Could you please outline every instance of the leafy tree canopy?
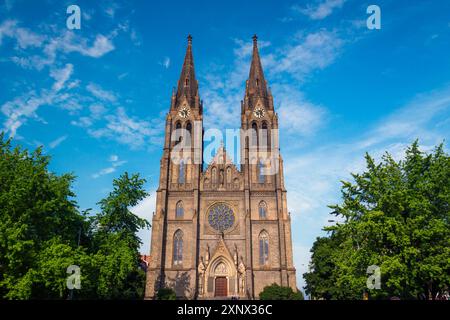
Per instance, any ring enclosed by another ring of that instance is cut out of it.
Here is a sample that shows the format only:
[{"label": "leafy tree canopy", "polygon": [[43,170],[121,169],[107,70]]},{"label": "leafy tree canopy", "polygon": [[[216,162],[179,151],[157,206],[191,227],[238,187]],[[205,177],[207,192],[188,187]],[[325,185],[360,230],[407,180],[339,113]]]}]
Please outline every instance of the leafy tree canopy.
[{"label": "leafy tree canopy", "polygon": [[[329,206],[340,222],[324,229],[329,232],[329,236],[317,239],[312,249],[311,271],[305,274],[306,284],[306,292],[316,298],[349,299],[360,299],[365,291],[369,291],[370,298],[386,298],[397,296],[405,299],[422,298],[434,298],[440,293],[448,289],[450,282],[450,228],[449,223],[450,211],[449,207],[450,193],[450,158],[444,151],[442,143],[429,154],[420,151],[417,141],[407,148],[404,160],[397,161],[387,152],[378,165],[370,155],[366,155],[367,170],[360,174],[353,174],[353,182],[342,181],[342,204]],[[367,268],[372,265],[380,267],[381,277],[381,289],[367,289]]]},{"label": "leafy tree canopy", "polygon": [[9,299],[66,299],[69,295],[66,282],[68,276],[67,269],[70,265],[78,265],[81,271],[81,289],[74,292],[74,298],[143,298],[145,275],[140,268],[139,246],[141,242],[136,234],[139,229],[149,227],[149,223],[130,212],[129,208],[135,205],[147,195],[143,188],[145,181],[136,174],[130,175],[126,172],[119,178],[113,181],[113,191],[104,199],[99,202],[101,212],[94,216],[88,216],[88,212],[79,212],[71,186],[75,177],[71,174],[56,175],[48,170],[50,157],[43,154],[41,147],[32,152],[13,146],[12,141],[0,133],[0,298]]}]

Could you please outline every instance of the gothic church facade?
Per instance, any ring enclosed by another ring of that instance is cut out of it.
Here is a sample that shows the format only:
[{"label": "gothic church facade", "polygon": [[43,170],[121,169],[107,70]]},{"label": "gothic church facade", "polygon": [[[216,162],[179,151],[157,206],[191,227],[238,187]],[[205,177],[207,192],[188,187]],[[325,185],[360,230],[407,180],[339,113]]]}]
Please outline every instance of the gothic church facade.
[{"label": "gothic church facade", "polygon": [[[238,167],[232,162],[223,146],[219,148],[216,155],[205,169],[203,162],[203,104],[200,99],[192,51],[192,39],[189,35],[186,54],[177,89],[173,92],[170,109],[167,114],[164,146],[160,166],[160,176],[156,199],[156,207],[152,222],[151,257],[147,270],[146,299],[153,299],[160,287],[172,287],[179,297],[191,299],[206,299],[238,297],[242,299],[256,299],[265,286],[275,283],[296,289],[296,273],[293,262],[290,215],[288,211],[281,155],[277,152],[276,163],[271,162],[271,166],[277,167],[274,174],[262,174],[262,167],[269,164],[259,160],[263,148],[268,155],[278,150],[278,126],[278,117],[274,109],[273,97],[265,79],[258,50],[257,37],[253,36],[253,50],[250,70],[241,107],[241,130],[252,134],[241,134],[241,163]],[[185,129],[192,141],[198,137],[199,143],[192,143],[188,151],[182,149],[182,161],[173,161],[172,154],[180,140],[170,138],[175,129]],[[264,141],[270,141],[266,150],[262,146]]]}]

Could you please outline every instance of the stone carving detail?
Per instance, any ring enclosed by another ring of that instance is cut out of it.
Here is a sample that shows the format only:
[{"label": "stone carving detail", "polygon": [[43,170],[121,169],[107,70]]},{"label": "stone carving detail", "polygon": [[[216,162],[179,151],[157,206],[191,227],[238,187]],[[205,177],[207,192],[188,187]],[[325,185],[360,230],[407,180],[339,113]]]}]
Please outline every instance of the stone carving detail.
[{"label": "stone carving detail", "polygon": [[227,265],[226,267],[225,263],[221,262],[216,266],[214,273],[215,272],[216,275],[226,275],[228,274]]},{"label": "stone carving detail", "polygon": [[239,292],[244,294],[245,292],[245,273],[246,269],[244,264],[243,263],[242,258],[241,256],[241,261],[238,267],[239,279]]},{"label": "stone carving detail", "polygon": [[198,286],[199,294],[201,295],[203,294],[204,286],[204,275],[206,268],[203,262],[203,257],[201,257],[201,261],[198,267],[198,275],[199,279]]}]

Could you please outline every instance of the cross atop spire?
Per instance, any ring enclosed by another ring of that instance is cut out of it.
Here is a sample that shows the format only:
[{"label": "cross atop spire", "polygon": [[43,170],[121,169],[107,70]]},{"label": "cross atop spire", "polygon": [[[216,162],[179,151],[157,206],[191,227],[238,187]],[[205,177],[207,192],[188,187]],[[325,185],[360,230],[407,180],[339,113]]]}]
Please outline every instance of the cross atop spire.
[{"label": "cross atop spire", "polygon": [[195,99],[198,94],[198,86],[197,81],[195,76],[194,61],[192,51],[192,36],[189,34],[187,38],[188,42],[185,57],[178,84],[176,98],[178,102],[184,95],[188,100],[192,107],[195,105]]}]

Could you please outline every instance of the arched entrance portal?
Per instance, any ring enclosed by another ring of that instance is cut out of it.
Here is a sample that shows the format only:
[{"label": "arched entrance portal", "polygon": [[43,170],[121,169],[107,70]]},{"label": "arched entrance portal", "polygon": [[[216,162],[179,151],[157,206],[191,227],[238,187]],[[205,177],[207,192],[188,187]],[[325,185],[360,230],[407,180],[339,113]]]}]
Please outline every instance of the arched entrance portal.
[{"label": "arched entrance portal", "polygon": [[242,256],[240,263],[238,260],[238,256],[237,247],[235,246],[234,256],[231,255],[222,237],[218,242],[211,259],[209,253],[209,245],[205,250],[205,257],[201,256],[198,268],[198,297],[202,299],[207,299],[233,297],[245,297],[246,288],[245,277],[245,267],[242,261]]},{"label": "arched entrance portal", "polygon": [[214,271],[215,281],[215,285],[214,296],[217,297],[224,297],[228,296],[228,282],[229,280],[228,269],[225,263],[223,262],[219,262],[215,267]]}]

